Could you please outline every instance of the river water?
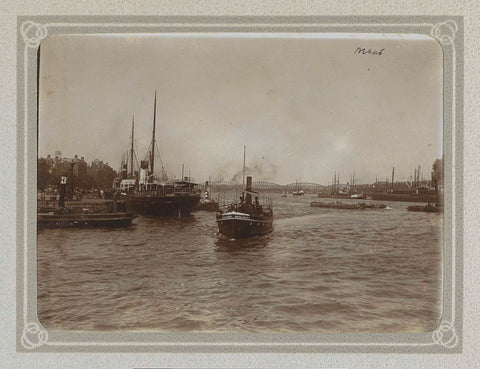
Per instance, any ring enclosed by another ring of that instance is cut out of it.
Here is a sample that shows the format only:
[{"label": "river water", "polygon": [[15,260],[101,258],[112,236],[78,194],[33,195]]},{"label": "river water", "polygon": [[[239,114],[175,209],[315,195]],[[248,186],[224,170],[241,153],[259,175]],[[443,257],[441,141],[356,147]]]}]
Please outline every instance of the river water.
[{"label": "river water", "polygon": [[369,332],[415,332],[434,331],[441,317],[442,231],[444,217],[440,214],[407,212],[408,203],[384,202],[392,209],[382,210],[337,210],[309,207],[311,201],[336,201],[329,199],[320,199],[307,195],[300,197],[273,195],[275,220],[273,233],[245,240],[226,240],[216,234],[215,213],[202,211],[182,219],[138,217],[130,227],[117,229],[47,229],[39,231],[37,240],[38,256],[38,315],[41,323],[48,329],[73,330],[142,330],[172,332],[308,332],[312,333]]}]

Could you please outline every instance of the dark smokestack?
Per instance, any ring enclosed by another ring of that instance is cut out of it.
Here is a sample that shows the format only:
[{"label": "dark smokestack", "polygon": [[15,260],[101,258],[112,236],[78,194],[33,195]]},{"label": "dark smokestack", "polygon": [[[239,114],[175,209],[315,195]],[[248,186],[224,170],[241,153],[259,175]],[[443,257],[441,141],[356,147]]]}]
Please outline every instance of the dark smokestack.
[{"label": "dark smokestack", "polygon": [[141,163],[141,169],[148,169],[148,161],[144,160],[142,160]]},{"label": "dark smokestack", "polygon": [[247,176],[246,179],[246,192],[247,190],[246,199],[246,204],[251,204],[252,200],[252,196],[250,192],[252,191],[252,178],[251,176]]},{"label": "dark smokestack", "polygon": [[61,177],[61,179],[59,189],[59,201],[58,205],[61,209],[62,208],[65,206],[65,199],[67,183],[67,176],[66,174]]},{"label": "dark smokestack", "polygon": [[394,177],[395,167],[393,167],[392,172],[392,177],[391,190],[392,194],[394,191]]}]

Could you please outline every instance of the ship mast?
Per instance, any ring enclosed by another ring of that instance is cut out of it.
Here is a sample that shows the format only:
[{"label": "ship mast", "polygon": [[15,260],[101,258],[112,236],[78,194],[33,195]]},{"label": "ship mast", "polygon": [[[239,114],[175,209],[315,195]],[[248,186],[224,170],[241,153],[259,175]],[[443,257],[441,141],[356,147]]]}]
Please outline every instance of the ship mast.
[{"label": "ship mast", "polygon": [[132,115],[132,136],[131,141],[130,160],[130,175],[132,179],[133,177],[134,172],[133,167],[134,147],[134,115]]},{"label": "ship mast", "polygon": [[151,163],[151,174],[154,174],[154,165],[155,145],[155,136],[156,116],[156,91],[155,89],[154,106],[153,126],[152,142],[151,155],[150,165]]},{"label": "ship mast", "polygon": [[246,147],[244,144],[244,149],[243,166],[243,173],[242,184],[244,187],[245,183],[245,165],[246,151]]},{"label": "ship mast", "polygon": [[393,167],[392,172],[392,178],[391,191],[393,194],[394,190],[394,177],[395,167]]}]

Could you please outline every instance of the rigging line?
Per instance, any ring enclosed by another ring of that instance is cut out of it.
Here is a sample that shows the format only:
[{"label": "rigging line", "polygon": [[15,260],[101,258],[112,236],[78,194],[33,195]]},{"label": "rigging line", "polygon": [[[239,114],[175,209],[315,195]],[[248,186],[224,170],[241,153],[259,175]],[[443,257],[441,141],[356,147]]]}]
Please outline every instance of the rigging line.
[{"label": "rigging line", "polygon": [[151,142],[147,148],[144,158],[144,160],[148,159],[146,158],[150,156],[149,154],[151,149],[152,144]]},{"label": "rigging line", "polygon": [[[136,143],[136,140],[134,140],[133,154],[135,161],[133,167],[139,169],[140,167],[137,155],[136,154],[138,151],[138,147]],[[129,155],[130,153],[131,149],[130,151],[129,149]]]},{"label": "rigging line", "polygon": [[138,150],[138,147],[136,147],[136,141],[134,141],[134,146],[132,151],[130,148],[128,151],[128,156],[130,159],[130,155],[133,150],[133,155],[133,156],[135,160],[134,161],[133,165],[134,169],[139,167],[138,159],[136,154]]},{"label": "rigging line", "polygon": [[156,149],[158,153],[160,161],[162,172],[162,176],[166,177],[164,178],[167,179],[168,179],[168,175],[164,167],[162,157],[161,155],[158,147],[159,146],[157,143],[156,148]]},{"label": "rigging line", "polygon": [[136,163],[137,168],[139,168],[138,158],[137,157],[136,152],[134,152],[135,163]]}]

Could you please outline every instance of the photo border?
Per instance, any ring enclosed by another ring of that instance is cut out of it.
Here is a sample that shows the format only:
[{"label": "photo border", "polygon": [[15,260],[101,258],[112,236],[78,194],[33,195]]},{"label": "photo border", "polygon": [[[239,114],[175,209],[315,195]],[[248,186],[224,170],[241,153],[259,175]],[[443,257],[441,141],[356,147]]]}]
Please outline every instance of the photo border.
[{"label": "photo border", "polygon": [[[463,313],[463,45],[463,17],[459,16],[324,17],[320,16],[250,17],[182,16],[18,16],[17,22],[17,352],[218,352],[228,352],[370,353],[462,353]],[[37,315],[36,217],[37,163],[38,50],[41,42],[47,36],[57,34],[81,34],[173,33],[192,32],[312,33],[385,33],[422,34],[435,38],[443,48],[444,66],[444,123],[443,145],[444,151],[445,199],[442,284],[443,288],[442,315],[440,324],[434,332],[423,333],[361,334],[287,334],[283,333],[261,334],[187,333],[119,331],[109,332],[49,331],[40,324]]]}]

